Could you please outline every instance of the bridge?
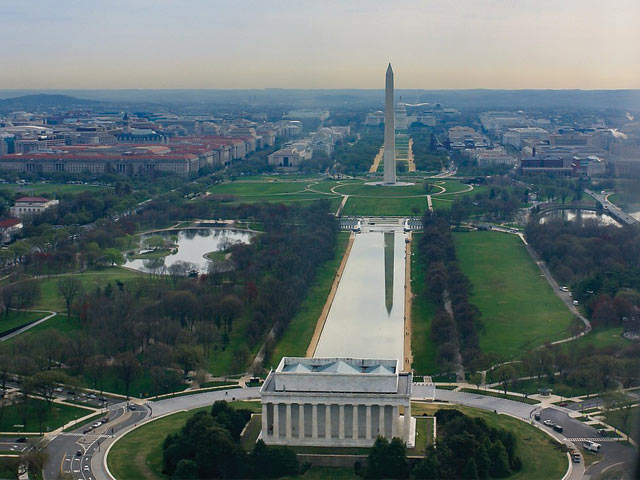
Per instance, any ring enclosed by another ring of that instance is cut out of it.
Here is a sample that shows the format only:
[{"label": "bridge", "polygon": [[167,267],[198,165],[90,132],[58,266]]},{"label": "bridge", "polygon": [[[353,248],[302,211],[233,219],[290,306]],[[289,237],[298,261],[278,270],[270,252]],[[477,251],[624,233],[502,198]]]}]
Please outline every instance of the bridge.
[{"label": "bridge", "polygon": [[606,200],[606,195],[596,194],[588,190],[584,191],[596,200],[595,204],[576,203],[554,204],[545,204],[539,205],[539,210],[537,214],[539,216],[552,211],[561,210],[583,210],[599,212],[610,216],[623,225],[630,225],[638,223],[637,220],[623,211],[615,205]]}]

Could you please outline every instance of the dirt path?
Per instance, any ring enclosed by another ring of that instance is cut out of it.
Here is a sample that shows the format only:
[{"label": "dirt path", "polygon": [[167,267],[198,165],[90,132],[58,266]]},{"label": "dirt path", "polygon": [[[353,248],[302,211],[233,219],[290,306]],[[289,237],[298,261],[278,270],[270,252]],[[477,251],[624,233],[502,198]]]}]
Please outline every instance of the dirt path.
[{"label": "dirt path", "polygon": [[374,161],[372,165],[369,170],[369,173],[376,173],[383,158],[384,152],[384,144],[380,149],[380,150],[374,159]]},{"label": "dirt path", "polygon": [[351,233],[348,244],[341,262],[336,274],[333,284],[317,323],[314,333],[306,352],[306,357],[312,357],[315,352],[328,315],[331,306],[335,297],[336,292],[354,242],[355,234]]},{"label": "dirt path", "polygon": [[408,171],[410,172],[414,172],[416,171],[416,167],[412,148],[413,144],[413,139],[411,138],[409,139],[408,148]]},{"label": "dirt path", "polygon": [[406,243],[405,254],[405,287],[404,324],[404,371],[410,371],[412,366],[413,358],[411,347],[412,329],[411,308],[413,295],[411,288],[411,256],[412,232],[409,232],[408,237],[410,241]]}]

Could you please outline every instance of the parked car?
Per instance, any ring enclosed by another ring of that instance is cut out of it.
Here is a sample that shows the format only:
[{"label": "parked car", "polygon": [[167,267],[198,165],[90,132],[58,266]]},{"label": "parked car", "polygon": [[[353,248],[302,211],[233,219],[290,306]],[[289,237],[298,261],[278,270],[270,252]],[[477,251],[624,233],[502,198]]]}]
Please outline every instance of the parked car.
[{"label": "parked car", "polygon": [[577,451],[573,451],[571,455],[573,463],[580,463],[581,461],[581,455]]},{"label": "parked car", "polygon": [[92,428],[90,426],[89,428],[85,428],[82,433],[84,434],[82,435],[85,435],[91,432]]},{"label": "parked car", "polygon": [[574,306],[578,306],[579,304],[580,303],[576,300],[573,300],[573,304]]},{"label": "parked car", "polygon": [[548,419],[544,421],[543,424],[549,427],[553,427],[554,423],[555,425],[554,421]]},{"label": "parked car", "polygon": [[26,443],[27,441],[27,437],[21,437],[16,439],[16,443]]},{"label": "parked car", "polygon": [[607,437],[608,435],[606,429],[602,428],[598,428],[600,429],[597,429],[597,433],[602,436]]},{"label": "parked car", "polygon": [[536,421],[540,421],[541,417],[542,416],[538,413],[534,414],[534,417]]},{"label": "parked car", "polygon": [[561,433],[563,432],[563,427],[561,425],[557,425],[557,424],[553,426],[553,429],[558,432]]},{"label": "parked car", "polygon": [[83,455],[83,451],[81,450],[77,450],[76,455],[77,456],[81,456]]}]

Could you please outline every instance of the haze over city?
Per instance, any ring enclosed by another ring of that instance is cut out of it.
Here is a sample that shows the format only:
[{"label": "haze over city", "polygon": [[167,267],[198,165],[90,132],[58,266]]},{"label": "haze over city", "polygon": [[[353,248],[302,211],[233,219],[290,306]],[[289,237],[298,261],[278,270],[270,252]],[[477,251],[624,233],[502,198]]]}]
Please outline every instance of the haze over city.
[{"label": "haze over city", "polygon": [[120,0],[101,2],[35,0],[27,2],[3,1],[0,37],[5,68],[0,71],[0,89],[187,88],[381,88],[379,73],[388,60],[394,63],[400,88],[449,89],[485,88],[496,89],[540,88],[545,89],[624,89],[640,87],[640,65],[638,59],[640,3],[633,0],[612,3],[592,0],[550,1],[396,1],[259,1],[226,2],[218,1]]}]

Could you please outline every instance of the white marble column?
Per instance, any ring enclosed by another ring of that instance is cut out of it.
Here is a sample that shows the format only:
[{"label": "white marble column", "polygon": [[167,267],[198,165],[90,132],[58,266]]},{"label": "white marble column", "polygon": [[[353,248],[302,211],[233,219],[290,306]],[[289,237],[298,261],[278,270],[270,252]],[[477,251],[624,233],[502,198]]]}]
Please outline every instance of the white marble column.
[{"label": "white marble column", "polygon": [[366,424],[365,422],[366,430],[366,434],[365,438],[367,439],[371,439],[372,438],[372,434],[371,409],[371,405],[366,405]]},{"label": "white marble column", "polygon": [[298,419],[299,427],[299,438],[302,438],[301,439],[305,437],[305,414],[304,410],[305,408],[305,404],[303,403],[304,404],[299,404],[298,409],[299,407],[299,421]]},{"label": "white marble column", "polygon": [[318,438],[318,405],[313,403],[312,408],[312,438]]},{"label": "white marble column", "polygon": [[273,435],[275,439],[279,438],[279,404],[275,403],[273,405]]},{"label": "white marble column", "polygon": [[288,403],[286,405],[285,426],[286,434],[286,438],[289,439],[292,437],[292,414],[291,416],[292,410],[292,405]]},{"label": "white marble column", "polygon": [[385,414],[384,409],[385,409],[384,405],[379,405],[379,435],[385,437],[385,424],[384,426],[385,418]]},{"label": "white marble column", "polygon": [[407,442],[409,441],[410,430],[411,418],[411,408],[410,401],[409,403],[404,409],[405,414],[404,415],[404,441]]},{"label": "white marble column", "polygon": [[331,438],[331,404],[326,404],[325,407],[325,437],[327,438]]},{"label": "white marble column", "polygon": [[344,439],[345,437],[345,431],[344,424],[345,414],[344,410],[345,406],[343,404],[339,405],[339,439]]},{"label": "white marble column", "polygon": [[268,404],[263,402],[262,407],[262,431],[263,441],[268,435]]},{"label": "white marble column", "polygon": [[399,411],[399,407],[397,406],[393,406],[392,413],[392,438],[398,437],[398,429]]},{"label": "white marble column", "polygon": [[354,439],[358,439],[359,437],[359,432],[358,415],[359,411],[358,410],[358,406],[359,405],[355,404],[352,407],[353,415],[352,424],[353,422],[353,427],[352,438]]}]

